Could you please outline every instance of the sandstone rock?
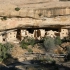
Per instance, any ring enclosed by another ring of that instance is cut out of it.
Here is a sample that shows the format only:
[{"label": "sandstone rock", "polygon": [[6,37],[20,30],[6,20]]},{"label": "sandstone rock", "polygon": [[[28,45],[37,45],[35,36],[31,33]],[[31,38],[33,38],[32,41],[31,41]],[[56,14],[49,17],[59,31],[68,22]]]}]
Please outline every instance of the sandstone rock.
[{"label": "sandstone rock", "polygon": [[[57,25],[61,26],[63,25],[67,26],[65,25],[70,25],[69,20],[70,22],[70,16],[67,15],[70,15],[70,3],[69,1],[65,1],[64,3],[64,1],[54,0],[25,0],[27,1],[23,0],[17,0],[19,1],[13,0],[15,1],[7,0],[6,1],[0,0],[0,7],[1,5],[0,10],[0,17],[2,17],[6,16],[7,18],[7,20],[4,20],[4,21],[0,19],[0,23],[1,27],[0,25],[0,30],[4,30],[9,29],[21,27],[25,28],[26,26],[26,28],[31,27],[31,28],[34,27],[48,27],[52,25]],[[21,10],[17,11],[14,9],[17,8],[17,7]],[[16,21],[15,19],[16,17]]]}]

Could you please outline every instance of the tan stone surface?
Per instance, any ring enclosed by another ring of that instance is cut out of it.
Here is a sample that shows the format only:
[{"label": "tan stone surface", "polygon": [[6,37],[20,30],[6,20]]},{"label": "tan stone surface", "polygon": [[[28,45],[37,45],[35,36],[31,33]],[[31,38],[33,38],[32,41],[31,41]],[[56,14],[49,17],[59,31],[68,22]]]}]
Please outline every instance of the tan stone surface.
[{"label": "tan stone surface", "polygon": [[[11,28],[24,27],[30,27],[34,26],[41,27],[47,27],[47,25],[70,25],[70,16],[68,16],[70,13],[70,8],[69,10],[70,4],[70,2],[68,1],[62,2],[64,1],[52,0],[12,0],[14,1],[10,0],[0,0],[0,16],[7,16],[8,17],[7,20],[0,20],[0,30],[11,29]],[[49,18],[48,17],[53,14],[49,11],[47,13],[46,10],[48,9],[51,8],[55,8],[57,9],[53,9],[58,11],[59,12],[54,12],[54,14],[58,14],[60,12],[60,15],[68,14],[65,16],[59,16],[52,18],[53,17]],[[16,6],[17,7],[21,9],[18,11],[15,10]],[[61,9],[61,13],[57,8],[63,8],[63,9]],[[39,16],[40,13],[42,13],[42,16]],[[17,18],[17,16],[21,17],[23,18]],[[65,8],[66,11],[64,11],[64,9]],[[67,13],[64,13],[65,12]],[[45,16],[47,17],[44,17]],[[12,18],[9,18],[10,17]]]},{"label": "tan stone surface", "polygon": [[[23,16],[28,15],[29,16],[33,16],[34,17],[34,15],[33,15],[35,12],[35,8],[36,9],[40,10],[38,9],[44,9],[58,7],[70,7],[70,2],[68,1],[65,2],[56,0],[12,0],[14,1],[10,0],[0,0],[0,12],[1,16],[19,16],[17,15]],[[15,11],[15,8],[18,7],[20,8],[20,11],[16,12],[18,11]],[[39,12],[37,11],[36,13],[37,14]],[[35,15],[37,17],[39,16]],[[67,8],[67,10],[68,10],[68,9]]]},{"label": "tan stone surface", "polygon": [[22,54],[27,53],[25,52],[29,52],[27,50],[23,50],[21,47],[17,46],[13,48],[12,53],[11,53],[14,58],[18,58],[22,56]]},{"label": "tan stone surface", "polygon": [[[66,17],[65,16],[65,20],[63,20],[64,18],[64,16],[62,20],[62,17],[54,18],[46,18],[46,20],[44,21],[40,19],[41,20],[37,20],[30,18],[13,18],[9,19],[9,18],[6,20],[2,20],[4,21],[0,20],[0,30],[3,30],[12,28],[23,27],[23,28],[26,27],[30,27],[34,26],[45,27],[49,25],[70,25],[70,21],[69,23],[70,19],[70,16]],[[59,19],[58,20],[58,18],[59,18]]]}]

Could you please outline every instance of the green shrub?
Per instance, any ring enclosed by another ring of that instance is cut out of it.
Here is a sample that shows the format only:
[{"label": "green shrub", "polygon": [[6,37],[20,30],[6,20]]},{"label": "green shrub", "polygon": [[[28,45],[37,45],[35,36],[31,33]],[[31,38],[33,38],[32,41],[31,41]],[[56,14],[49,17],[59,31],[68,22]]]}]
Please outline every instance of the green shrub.
[{"label": "green shrub", "polygon": [[22,43],[21,46],[23,49],[27,49],[28,47],[27,48],[28,44],[26,43]]},{"label": "green shrub", "polygon": [[0,56],[0,62],[3,61],[3,60]]},{"label": "green shrub", "polygon": [[55,44],[54,39],[50,37],[46,37],[44,40],[44,46],[46,49],[46,50],[50,52],[53,48],[54,50]]},{"label": "green shrub", "polygon": [[26,46],[30,45],[34,46],[35,42],[35,40],[34,39],[29,37],[25,37],[20,43],[20,47],[24,48],[22,49],[27,49],[28,47]]},{"label": "green shrub", "polygon": [[22,40],[20,44],[20,47],[24,48],[22,49],[27,49],[28,44],[24,41],[26,40]]},{"label": "green shrub", "polygon": [[2,61],[7,58],[8,58],[8,54],[10,54],[10,48],[14,47],[9,43],[3,44],[0,43],[0,61]]},{"label": "green shrub", "polygon": [[55,45],[60,45],[62,42],[59,36],[54,39],[55,41]]},{"label": "green shrub", "polygon": [[2,20],[7,20],[7,17],[5,16],[0,19]]},{"label": "green shrub", "polygon": [[70,46],[66,46],[66,52],[67,50],[66,54],[67,54],[65,58],[65,61],[69,61],[70,59]]},{"label": "green shrub", "polygon": [[70,37],[68,36],[69,37],[64,37],[62,40],[62,42],[70,42]]},{"label": "green shrub", "polygon": [[35,40],[34,39],[29,37],[28,40],[28,44],[34,46],[35,44]]},{"label": "green shrub", "polygon": [[15,10],[18,11],[21,9],[18,7],[16,7]]},{"label": "green shrub", "polygon": [[28,48],[28,52],[33,52],[32,49]]},{"label": "green shrub", "polygon": [[7,42],[8,43],[3,44],[6,49],[7,49],[7,53],[10,53],[12,49],[14,46],[11,44]]},{"label": "green shrub", "polygon": [[7,52],[7,49],[3,46],[5,45],[0,44],[0,59],[4,59],[8,56],[6,56]]},{"label": "green shrub", "polygon": [[67,54],[70,54],[70,46],[66,46],[67,52]]}]

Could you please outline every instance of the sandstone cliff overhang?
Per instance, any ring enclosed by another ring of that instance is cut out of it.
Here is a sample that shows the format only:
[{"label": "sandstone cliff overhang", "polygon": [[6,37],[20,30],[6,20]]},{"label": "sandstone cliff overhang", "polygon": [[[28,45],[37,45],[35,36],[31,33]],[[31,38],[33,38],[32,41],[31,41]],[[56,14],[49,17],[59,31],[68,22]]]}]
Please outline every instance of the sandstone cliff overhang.
[{"label": "sandstone cliff overhang", "polygon": [[38,28],[47,27],[52,26],[50,27],[55,26],[55,27],[58,26],[56,27],[61,26],[69,26],[70,24],[70,16],[66,16],[64,17],[65,16],[61,17],[49,18],[38,19],[26,18],[10,18],[12,19],[8,18],[6,19],[8,20],[0,20],[0,30],[4,30],[12,28],[21,28],[19,27],[24,28],[32,28],[35,27],[33,28],[37,27]]},{"label": "sandstone cliff overhang", "polygon": [[[14,1],[8,0],[3,1],[5,0],[0,0],[0,30],[4,30],[9,29],[21,27],[23,28],[27,28],[38,27],[38,28],[43,27],[56,26],[54,25],[59,26],[57,25],[62,26],[66,25],[64,26],[69,26],[70,24],[70,1],[66,1],[52,0],[17,0],[19,1],[15,0]],[[6,17],[8,19],[6,20],[1,20],[2,17]],[[17,11],[14,9],[17,8],[17,7],[21,10]],[[48,11],[52,11],[51,12],[53,11],[53,14]],[[49,16],[46,16],[47,15]]]}]

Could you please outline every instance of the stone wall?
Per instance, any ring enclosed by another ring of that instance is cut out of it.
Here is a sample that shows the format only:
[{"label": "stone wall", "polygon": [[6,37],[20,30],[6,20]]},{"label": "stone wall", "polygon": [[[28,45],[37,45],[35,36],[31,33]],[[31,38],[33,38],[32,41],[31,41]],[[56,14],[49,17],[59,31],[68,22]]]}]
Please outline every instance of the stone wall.
[{"label": "stone wall", "polygon": [[61,29],[60,36],[61,39],[63,39],[63,38],[68,36],[69,34],[68,29]]},{"label": "stone wall", "polygon": [[17,31],[9,31],[7,34],[7,39],[6,37],[8,43],[9,42],[14,42],[12,41],[17,40],[16,35],[17,37]]}]

